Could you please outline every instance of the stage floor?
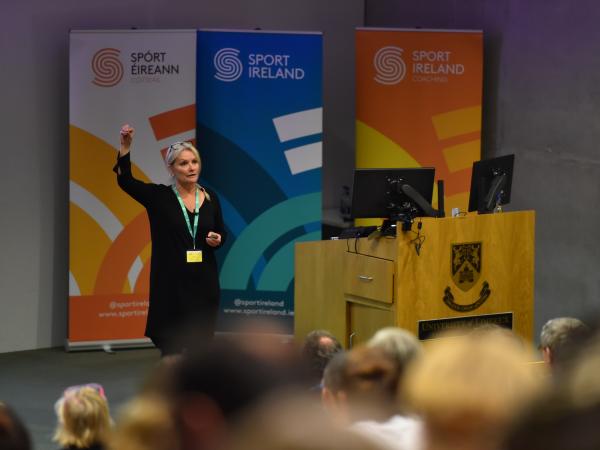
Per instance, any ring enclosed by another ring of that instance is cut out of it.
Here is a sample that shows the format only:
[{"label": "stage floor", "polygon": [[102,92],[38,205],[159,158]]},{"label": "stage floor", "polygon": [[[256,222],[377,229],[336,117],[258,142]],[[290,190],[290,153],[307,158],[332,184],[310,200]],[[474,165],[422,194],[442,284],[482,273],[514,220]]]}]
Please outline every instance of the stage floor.
[{"label": "stage floor", "polygon": [[119,350],[113,354],[97,351],[67,353],[61,348],[48,349],[0,354],[0,400],[12,406],[26,424],[30,432],[35,450],[55,450],[57,447],[51,440],[56,422],[54,404],[67,386],[96,382],[104,386],[113,418],[117,415],[119,407],[136,394],[148,373],[156,366],[160,359],[159,351],[155,349],[131,350]]}]

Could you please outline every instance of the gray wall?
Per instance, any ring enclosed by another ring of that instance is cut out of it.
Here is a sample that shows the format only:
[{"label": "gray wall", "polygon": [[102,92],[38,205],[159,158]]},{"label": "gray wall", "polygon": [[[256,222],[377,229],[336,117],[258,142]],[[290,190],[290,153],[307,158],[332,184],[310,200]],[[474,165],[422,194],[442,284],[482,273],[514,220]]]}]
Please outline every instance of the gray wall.
[{"label": "gray wall", "polygon": [[350,183],[354,160],[354,27],[363,25],[365,0],[222,0],[218,2],[207,0],[127,0],[63,0],[56,2],[41,0],[3,0],[0,4],[0,99],[0,128],[3,144],[0,213],[0,352],[12,351],[62,345],[66,336],[68,245],[68,34],[70,28],[88,28],[103,29],[136,27],[143,28],[225,28],[318,31],[324,31],[324,206],[332,206],[337,203],[341,184]]},{"label": "gray wall", "polygon": [[534,209],[536,213],[536,283],[535,320],[537,333],[548,318],[569,315],[585,318],[596,314],[600,305],[600,181],[600,27],[600,4],[593,0],[464,0],[460,1],[434,0],[407,1],[387,0],[366,0],[365,25],[375,27],[405,27],[479,29],[484,30],[485,68],[483,128],[483,157],[516,153],[511,210]]}]

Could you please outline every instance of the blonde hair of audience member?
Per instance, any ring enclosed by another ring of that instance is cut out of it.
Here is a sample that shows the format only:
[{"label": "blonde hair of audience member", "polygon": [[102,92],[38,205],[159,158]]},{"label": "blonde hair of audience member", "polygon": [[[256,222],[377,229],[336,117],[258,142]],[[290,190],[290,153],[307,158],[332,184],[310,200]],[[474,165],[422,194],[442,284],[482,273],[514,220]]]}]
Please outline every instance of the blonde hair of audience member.
[{"label": "blonde hair of audience member", "polygon": [[131,400],[120,411],[113,438],[110,443],[110,448],[116,450],[170,450],[179,448],[178,439],[171,404],[161,396],[154,394],[145,394]]},{"label": "blonde hair of audience member", "polygon": [[426,345],[424,356],[408,369],[400,396],[424,419],[426,446],[428,450],[438,449],[483,450],[497,449],[513,417],[532,400],[542,387],[544,379],[528,364],[532,355],[516,340],[501,332],[481,332],[436,340]]},{"label": "blonde hair of audience member", "polygon": [[112,422],[107,401],[103,394],[93,387],[87,386],[68,388],[55,405],[58,423],[53,440],[63,448],[72,447],[84,449],[97,445],[104,446],[108,442]]},{"label": "blonde hair of audience member", "polygon": [[395,360],[381,349],[359,346],[346,353],[340,353],[335,356],[325,369],[324,378],[324,386],[322,392],[322,403],[326,410],[340,423],[347,424],[360,420],[385,420],[394,415],[397,411],[394,399],[397,388],[399,376],[399,367]]}]

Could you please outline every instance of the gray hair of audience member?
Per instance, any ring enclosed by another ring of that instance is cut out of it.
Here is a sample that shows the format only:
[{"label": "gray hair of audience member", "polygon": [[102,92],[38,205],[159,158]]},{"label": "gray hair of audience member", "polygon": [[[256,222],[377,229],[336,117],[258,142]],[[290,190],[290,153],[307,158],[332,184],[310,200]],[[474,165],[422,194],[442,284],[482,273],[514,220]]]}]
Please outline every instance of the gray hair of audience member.
[{"label": "gray hair of audience member", "polygon": [[24,424],[11,408],[7,405],[1,402],[0,403],[0,449],[5,450],[31,450],[31,440],[28,432]]},{"label": "gray hair of audience member", "polygon": [[343,350],[339,341],[329,332],[325,330],[313,330],[305,338],[302,350],[303,357],[308,365],[311,377],[313,382],[317,383],[321,381],[325,368],[335,355]]},{"label": "gray hair of audience member", "polygon": [[416,357],[420,355],[422,350],[420,341],[411,333],[401,328],[395,327],[386,327],[378,331],[367,343],[367,347],[380,348],[390,356],[394,358],[401,367],[405,366]]},{"label": "gray hair of audience member", "polygon": [[588,450],[596,450],[600,448],[600,431],[597,426],[600,421],[600,383],[598,377],[600,370],[600,336],[597,332],[582,345],[572,364],[566,367],[562,377],[547,394],[529,408],[516,422],[504,448],[508,450],[563,450],[567,449]]},{"label": "gray hair of audience member", "polygon": [[544,359],[554,365],[557,361],[566,359],[591,333],[590,328],[580,320],[572,317],[562,317],[549,320],[542,327],[540,338],[540,347],[544,354]]}]

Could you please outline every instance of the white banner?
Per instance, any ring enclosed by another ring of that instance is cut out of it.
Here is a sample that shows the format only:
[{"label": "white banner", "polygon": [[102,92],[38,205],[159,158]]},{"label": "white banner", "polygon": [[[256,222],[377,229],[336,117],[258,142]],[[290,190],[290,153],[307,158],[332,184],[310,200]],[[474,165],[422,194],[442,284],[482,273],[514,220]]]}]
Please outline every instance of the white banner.
[{"label": "white banner", "polygon": [[150,238],[144,208],[118,189],[112,168],[116,159],[120,125],[129,122],[136,130],[132,159],[135,176],[146,181],[167,183],[167,174],[160,153],[174,140],[194,140],[196,125],[196,30],[158,31],[72,31],[70,35],[70,263],[69,342],[113,341],[143,338],[148,298],[148,284],[150,249]]}]

